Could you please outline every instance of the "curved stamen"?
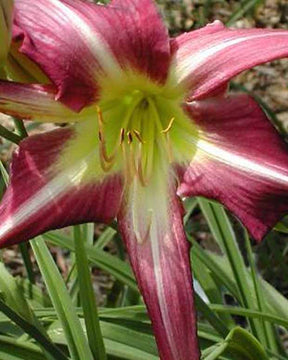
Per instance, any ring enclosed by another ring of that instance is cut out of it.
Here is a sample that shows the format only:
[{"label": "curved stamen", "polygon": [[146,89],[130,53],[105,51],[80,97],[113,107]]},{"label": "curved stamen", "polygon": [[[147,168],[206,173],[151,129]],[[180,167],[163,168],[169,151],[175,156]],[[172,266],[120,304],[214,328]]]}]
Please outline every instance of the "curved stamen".
[{"label": "curved stamen", "polygon": [[97,106],[97,116],[99,129],[98,134],[100,143],[101,153],[101,157],[108,163],[110,163],[114,161],[116,153],[116,147],[114,150],[112,154],[110,155],[108,155],[106,147],[106,141],[104,133],[104,124],[103,115],[101,110],[99,106]]},{"label": "curved stamen", "polygon": [[161,133],[168,133],[172,127],[173,123],[175,119],[175,117],[172,117],[166,129],[162,130]]}]

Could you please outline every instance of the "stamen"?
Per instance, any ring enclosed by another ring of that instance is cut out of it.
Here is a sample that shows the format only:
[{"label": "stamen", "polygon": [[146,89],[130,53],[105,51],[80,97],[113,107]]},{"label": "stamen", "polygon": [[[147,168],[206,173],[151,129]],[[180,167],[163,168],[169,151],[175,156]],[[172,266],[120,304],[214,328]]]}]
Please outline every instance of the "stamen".
[{"label": "stamen", "polygon": [[165,134],[169,132],[172,127],[173,123],[175,119],[175,117],[172,117],[166,129],[165,129],[160,132]]},{"label": "stamen", "polygon": [[125,139],[125,129],[123,128],[121,128],[120,133],[120,145],[122,145]]},{"label": "stamen", "polygon": [[134,134],[141,144],[144,144],[145,143],[141,136],[141,135],[139,131],[134,129],[133,132]]},{"label": "stamen", "polygon": [[165,135],[167,143],[167,147],[168,159],[170,164],[173,163],[174,159],[173,154],[173,150],[171,142],[171,137],[170,139],[169,133],[165,133]]},{"label": "stamen", "polygon": [[145,178],[143,171],[142,161],[141,156],[138,161],[138,165],[137,170],[138,178],[142,186],[144,187],[148,185],[148,179]]},{"label": "stamen", "polygon": [[116,153],[116,149],[114,149],[113,153],[110,155],[108,155],[106,147],[106,142],[104,134],[104,124],[103,115],[101,110],[99,106],[97,106],[97,116],[99,128],[98,135],[100,143],[101,155],[100,157],[103,157],[103,161],[104,160],[108,163],[110,163],[114,161]]},{"label": "stamen", "polygon": [[100,161],[100,165],[104,172],[109,172],[112,167],[114,163],[112,162],[108,163],[104,161],[106,160],[104,159],[102,150],[103,150],[101,146],[99,148],[99,155]]},{"label": "stamen", "polygon": [[131,172],[131,169],[130,162],[127,155],[126,146],[125,142],[122,142],[121,144],[121,148],[123,157],[123,161],[125,170],[125,179],[129,185],[132,182],[133,176]]},{"label": "stamen", "polygon": [[130,172],[132,176],[133,177],[136,172],[135,160],[133,148],[133,144],[131,143],[129,143],[129,164]]},{"label": "stamen", "polygon": [[131,144],[133,140],[133,139],[132,135],[130,131],[128,131],[127,134],[128,140],[128,144]]},{"label": "stamen", "polygon": [[103,125],[104,121],[103,120],[103,116],[100,106],[96,106],[96,108],[98,119],[98,123],[102,125]]}]

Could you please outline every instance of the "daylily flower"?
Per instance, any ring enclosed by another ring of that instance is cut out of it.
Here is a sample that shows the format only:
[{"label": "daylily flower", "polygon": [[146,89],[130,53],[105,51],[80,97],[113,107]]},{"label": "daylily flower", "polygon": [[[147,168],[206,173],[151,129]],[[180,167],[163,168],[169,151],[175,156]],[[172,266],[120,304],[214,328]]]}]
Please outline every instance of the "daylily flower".
[{"label": "daylily flower", "polygon": [[13,0],[0,0],[0,37],[1,41],[0,54],[0,67],[3,66],[3,65],[6,60],[7,55],[9,50],[11,38],[12,23],[13,7]]},{"label": "daylily flower", "polygon": [[66,127],[31,137],[22,142],[12,161],[11,181],[0,207],[0,241],[2,247],[27,240],[48,230],[78,223],[94,221],[107,222],[117,217],[120,230],[130,256],[132,266],[151,318],[161,360],[184,360],[199,359],[191,273],[189,261],[189,246],[183,231],[181,197],[199,195],[219,200],[239,218],[257,240],[261,239],[288,208],[288,157],[287,148],[255,101],[247,95],[226,96],[227,81],[242,71],[258,64],[288,55],[288,31],[259,29],[231,30],[217,21],[201,29],[170,39],[152,0],[114,0],[106,7],[79,0],[15,0],[14,24],[21,32],[23,41],[20,51],[36,62],[52,81],[50,85],[30,85],[0,81],[0,110],[4,113],[36,121],[71,124]]}]

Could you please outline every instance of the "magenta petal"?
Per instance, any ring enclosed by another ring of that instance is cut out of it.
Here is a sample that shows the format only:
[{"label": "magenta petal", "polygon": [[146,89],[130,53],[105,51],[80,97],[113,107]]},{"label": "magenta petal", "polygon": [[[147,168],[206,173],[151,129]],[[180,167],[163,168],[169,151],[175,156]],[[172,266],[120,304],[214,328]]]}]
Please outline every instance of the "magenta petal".
[{"label": "magenta petal", "polygon": [[[74,137],[73,128],[66,128],[39,135],[32,136],[21,142],[18,151],[14,154],[12,163],[10,184],[2,200],[0,208],[0,247],[4,247],[30,239],[35,236],[48,230],[85,222],[96,221],[107,222],[114,218],[117,214],[121,198],[121,178],[115,175],[105,178],[101,181],[91,180],[87,182],[74,182],[64,173],[55,172],[54,164],[57,160],[64,144]],[[81,172],[81,163],[77,164],[77,172]],[[84,163],[83,167],[87,167],[87,163]]]},{"label": "magenta petal", "polygon": [[192,103],[189,109],[192,118],[202,130],[202,138],[198,140],[197,147],[198,149],[188,168],[184,172],[181,184],[178,190],[179,195],[183,196],[200,195],[220,201],[240,219],[255,239],[259,241],[288,210],[288,158],[287,147],[255,101],[247,95],[241,95],[228,98],[213,99]]},{"label": "magenta petal", "polygon": [[113,78],[120,76],[123,69],[127,68],[137,70],[159,82],[165,81],[168,70],[170,55],[169,39],[165,28],[152,1],[148,0],[140,1],[119,1],[107,6],[102,6],[84,1],[68,0],[59,1],[55,0],[15,0],[15,16],[14,21],[18,31],[14,34],[19,37],[19,27],[22,31],[23,44],[20,50],[37,63],[57,86],[59,91],[58,98],[75,110],[79,110],[99,97],[99,80],[107,76]]},{"label": "magenta petal", "polygon": [[0,81],[0,111],[6,114],[25,119],[34,120],[42,122],[52,122],[56,123],[71,122],[75,122],[80,119],[80,116],[61,103],[55,100],[55,96],[57,91],[53,85],[44,85],[24,84],[7,81]]},{"label": "magenta petal", "polygon": [[190,89],[190,99],[199,99],[209,96],[216,89],[222,86],[233,77],[244,70],[248,69],[259,64],[288,56],[288,30],[254,29],[228,29],[218,20],[204,28],[181,35],[171,41],[171,46],[174,53],[174,59],[176,75],[179,84],[183,84]]},{"label": "magenta petal", "polygon": [[80,13],[90,26],[94,29],[95,33],[99,33],[123,69],[136,70],[159,83],[164,83],[166,79],[170,62],[170,48],[168,31],[161,18],[155,3],[153,0],[113,0],[105,7],[73,0],[61,0],[65,3]]},{"label": "magenta petal", "polygon": [[[160,203],[159,194],[161,190],[148,195],[144,187],[133,203],[124,205],[118,216],[119,228],[125,242],[133,269],[141,292],[148,309],[157,343],[161,360],[196,360],[200,358],[197,341],[196,328],[196,316],[193,297],[192,278],[189,259],[189,245],[185,237],[182,220],[183,210],[175,193],[170,192],[166,198],[168,206],[165,213],[163,209],[164,198]],[[147,201],[148,197],[152,199],[147,210]],[[135,211],[140,218],[135,220]],[[138,227],[134,224],[139,222]],[[137,201],[142,204],[140,207]]]}]

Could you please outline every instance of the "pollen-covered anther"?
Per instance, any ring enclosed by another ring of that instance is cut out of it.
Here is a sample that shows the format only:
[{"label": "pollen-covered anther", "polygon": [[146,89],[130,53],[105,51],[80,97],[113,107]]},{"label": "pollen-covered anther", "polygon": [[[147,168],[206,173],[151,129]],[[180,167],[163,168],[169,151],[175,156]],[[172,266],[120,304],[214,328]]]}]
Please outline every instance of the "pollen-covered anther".
[{"label": "pollen-covered anther", "polygon": [[144,144],[145,142],[142,138],[142,137],[139,131],[135,129],[133,131],[134,134],[141,144]]},{"label": "pollen-covered anther", "polygon": [[128,144],[131,144],[133,141],[133,139],[131,131],[129,131],[127,132]]},{"label": "pollen-covered anther", "polygon": [[125,129],[123,128],[121,128],[120,133],[120,145],[122,145],[125,139]]}]

